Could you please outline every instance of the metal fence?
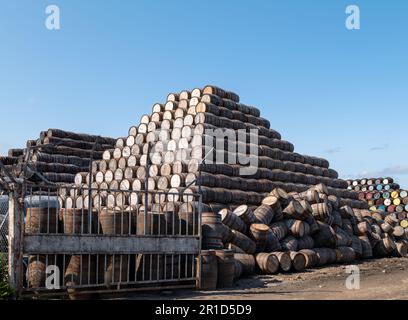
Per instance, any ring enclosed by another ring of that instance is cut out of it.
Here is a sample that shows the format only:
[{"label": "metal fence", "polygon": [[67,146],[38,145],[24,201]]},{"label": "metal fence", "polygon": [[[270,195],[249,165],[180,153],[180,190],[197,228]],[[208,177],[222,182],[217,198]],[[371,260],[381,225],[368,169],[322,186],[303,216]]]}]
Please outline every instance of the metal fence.
[{"label": "metal fence", "polygon": [[7,253],[8,251],[8,208],[9,204],[8,203],[9,199],[8,196],[0,195],[0,252],[3,253]]},{"label": "metal fence", "polygon": [[200,281],[201,209],[201,196],[197,194],[138,191],[66,187],[56,189],[52,187],[41,188],[29,187],[19,196],[14,197],[10,210],[10,229],[13,234],[11,247],[13,251],[13,281],[19,294],[55,294],[68,293],[71,298],[88,298],[98,293],[155,289],[197,287]]}]

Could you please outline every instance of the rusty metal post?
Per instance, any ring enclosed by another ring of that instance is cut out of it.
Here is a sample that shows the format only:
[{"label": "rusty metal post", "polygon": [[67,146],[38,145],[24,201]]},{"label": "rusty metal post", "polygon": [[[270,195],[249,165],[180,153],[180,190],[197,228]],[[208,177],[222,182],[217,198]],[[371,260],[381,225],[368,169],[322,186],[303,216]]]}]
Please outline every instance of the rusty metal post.
[{"label": "rusty metal post", "polygon": [[8,270],[10,286],[16,291],[17,299],[20,295],[23,283],[22,254],[22,224],[23,214],[20,209],[18,202],[18,197],[15,192],[10,192],[9,197],[9,239],[8,243],[9,247],[8,258]]}]

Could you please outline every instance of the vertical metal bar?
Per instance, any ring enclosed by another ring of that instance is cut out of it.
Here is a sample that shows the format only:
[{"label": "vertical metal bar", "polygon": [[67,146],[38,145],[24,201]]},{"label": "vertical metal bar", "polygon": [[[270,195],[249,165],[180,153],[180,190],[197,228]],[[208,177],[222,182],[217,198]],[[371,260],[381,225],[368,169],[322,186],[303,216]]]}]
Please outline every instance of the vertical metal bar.
[{"label": "vertical metal bar", "polygon": [[167,280],[167,254],[164,254],[164,280]]},{"label": "vertical metal bar", "polygon": [[198,215],[198,228],[197,233],[198,231],[199,245],[198,254],[197,258],[196,283],[196,288],[201,288],[201,265],[202,263],[201,259],[201,254],[202,234],[201,229],[202,209],[202,196],[201,191],[199,195]]},{"label": "vertical metal bar", "polygon": [[157,254],[157,273],[156,271],[157,275],[157,279],[155,280],[159,281],[160,279],[160,254]]},{"label": "vertical metal bar", "polygon": [[150,254],[150,261],[149,265],[150,263],[149,270],[149,279],[151,282],[152,278],[152,274],[153,254]]},{"label": "vertical metal bar", "polygon": [[88,283],[86,284],[90,285],[91,283],[90,275],[91,273],[91,256],[92,255],[88,254]]},{"label": "vertical metal bar", "polygon": [[9,235],[8,248],[8,268],[9,280],[10,284],[17,294],[17,299],[20,295],[23,284],[22,256],[22,245],[23,235],[24,213],[20,209],[18,202],[18,195],[14,192],[10,192],[9,197],[9,222],[8,231]]}]

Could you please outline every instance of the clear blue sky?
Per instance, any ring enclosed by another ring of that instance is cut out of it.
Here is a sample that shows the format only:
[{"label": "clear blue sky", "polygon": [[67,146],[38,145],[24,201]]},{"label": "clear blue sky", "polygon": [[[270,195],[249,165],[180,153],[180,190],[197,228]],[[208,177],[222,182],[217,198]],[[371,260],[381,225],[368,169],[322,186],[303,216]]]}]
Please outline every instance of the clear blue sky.
[{"label": "clear blue sky", "polygon": [[[244,103],[258,106],[284,138],[292,142],[298,152],[327,158],[333,167],[345,178],[366,172],[370,175],[390,175],[396,177],[408,189],[407,119],[408,115],[408,1],[338,0],[290,0],[286,1],[258,0],[157,1],[35,0],[0,0],[0,106],[1,110],[0,153],[12,147],[22,147],[27,139],[37,137],[40,131],[52,127],[111,136],[125,136],[130,125],[138,123],[141,115],[149,112],[153,103],[163,101],[169,92],[215,84],[237,92]],[[345,7],[350,4],[360,5],[362,30],[350,31],[345,28]],[[61,31],[50,31],[45,28],[45,9],[48,4],[57,4],[61,10]]]}]

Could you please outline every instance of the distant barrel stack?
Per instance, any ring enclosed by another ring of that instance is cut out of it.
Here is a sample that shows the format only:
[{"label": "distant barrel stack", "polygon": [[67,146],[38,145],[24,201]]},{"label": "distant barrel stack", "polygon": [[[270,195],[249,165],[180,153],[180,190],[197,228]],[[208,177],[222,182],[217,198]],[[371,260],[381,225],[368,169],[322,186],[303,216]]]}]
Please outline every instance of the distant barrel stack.
[{"label": "distant barrel stack", "polygon": [[391,219],[397,223],[401,227],[408,231],[408,191],[401,189],[399,184],[392,178],[388,177],[389,178],[371,178],[369,179],[365,178],[353,180],[348,180],[348,189],[358,192],[358,198],[367,202],[369,209],[374,216]]},{"label": "distant barrel stack", "polygon": [[53,183],[62,184],[69,184],[74,183],[75,176],[78,172],[89,171],[89,168],[91,159],[98,160],[102,158],[102,152],[107,149],[113,148],[116,140],[112,138],[71,132],[58,129],[51,129],[41,132],[38,140],[28,140],[25,149],[11,149],[7,157],[1,157],[0,159],[9,171],[15,177],[23,177],[35,182],[43,182],[43,178]]}]

